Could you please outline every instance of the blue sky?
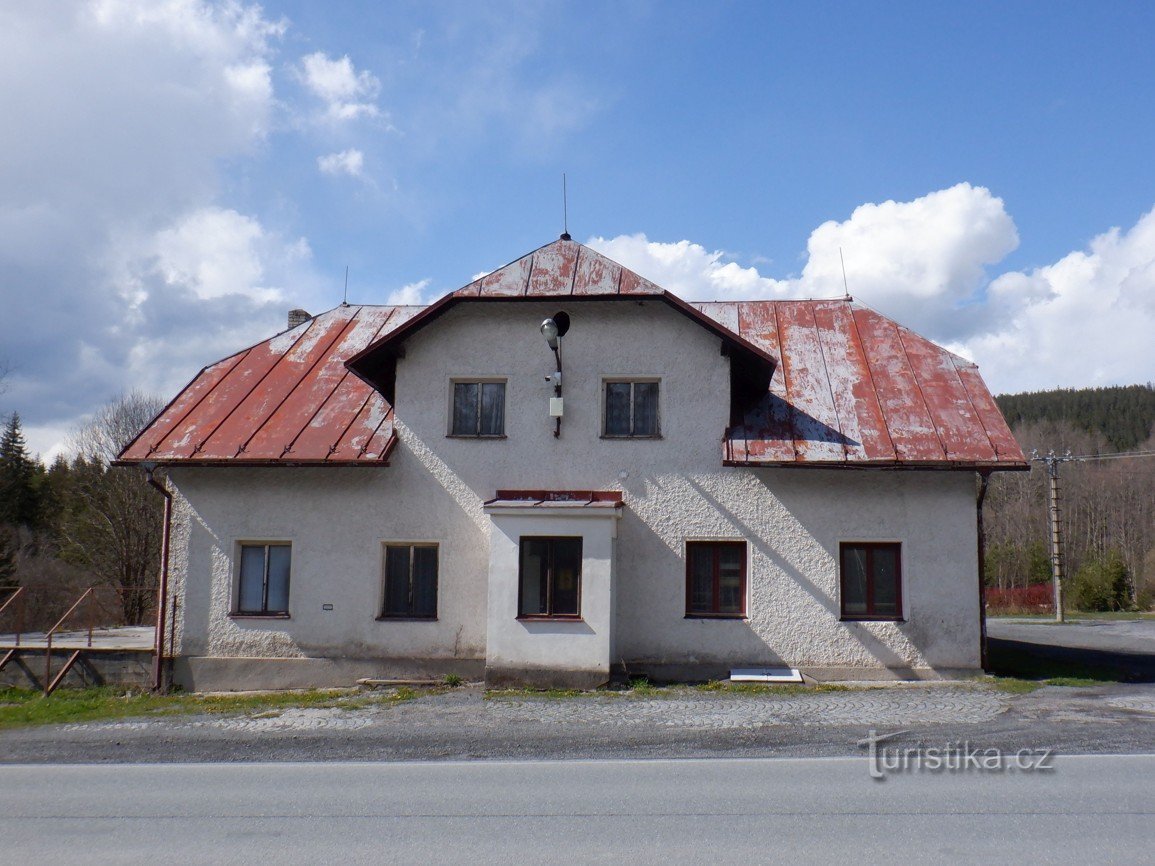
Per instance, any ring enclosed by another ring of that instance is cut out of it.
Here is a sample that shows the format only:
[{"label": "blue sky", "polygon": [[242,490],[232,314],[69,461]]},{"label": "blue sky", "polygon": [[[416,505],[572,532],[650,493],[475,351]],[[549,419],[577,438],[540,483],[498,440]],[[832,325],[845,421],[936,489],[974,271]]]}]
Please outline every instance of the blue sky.
[{"label": "blue sky", "polygon": [[1155,163],[1153,153],[1155,12],[1145,4],[425,3],[78,2],[13,4],[0,10],[0,107],[11,122],[0,134],[0,292],[9,315],[0,320],[0,360],[9,367],[0,411],[20,410],[35,449],[48,454],[100,403],[134,387],[168,397],[202,365],[279,329],[290,305],[317,311],[339,303],[346,264],[352,302],[428,301],[556,237],[561,230],[561,173],[569,175],[569,232],[687,298],[822,296],[841,293],[840,247],[853,295],[979,363],[993,391],[1138,382],[1155,378]]}]

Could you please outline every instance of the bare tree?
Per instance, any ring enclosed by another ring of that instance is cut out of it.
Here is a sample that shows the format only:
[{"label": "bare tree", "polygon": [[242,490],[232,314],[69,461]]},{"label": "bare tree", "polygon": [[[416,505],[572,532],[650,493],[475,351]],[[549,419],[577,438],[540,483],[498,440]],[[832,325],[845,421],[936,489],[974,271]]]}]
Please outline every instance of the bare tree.
[{"label": "bare tree", "polygon": [[143,624],[153,605],[153,592],[159,565],[162,513],[162,499],[144,481],[137,470],[109,465],[121,451],[160,411],[163,404],[157,398],[134,392],[110,402],[73,435],[75,495],[63,522],[64,558],[84,567],[117,593],[126,625]]}]

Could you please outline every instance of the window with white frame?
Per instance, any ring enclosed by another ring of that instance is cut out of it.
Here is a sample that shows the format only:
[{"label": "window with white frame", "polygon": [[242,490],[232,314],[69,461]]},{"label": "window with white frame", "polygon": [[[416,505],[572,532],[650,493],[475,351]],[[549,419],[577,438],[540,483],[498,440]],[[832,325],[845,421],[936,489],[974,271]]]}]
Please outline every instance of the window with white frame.
[{"label": "window with white frame", "polygon": [[450,435],[462,437],[500,437],[505,435],[504,423],[506,384],[503,380],[453,380],[451,387]]},{"label": "window with white frame", "polygon": [[291,567],[291,544],[283,542],[270,543],[241,543],[240,550],[237,600],[234,614],[246,616],[288,616],[290,571]]},{"label": "window with white frame", "polygon": [[604,385],[603,436],[613,438],[655,438],[660,435],[659,412],[659,381],[655,379],[606,379]]}]

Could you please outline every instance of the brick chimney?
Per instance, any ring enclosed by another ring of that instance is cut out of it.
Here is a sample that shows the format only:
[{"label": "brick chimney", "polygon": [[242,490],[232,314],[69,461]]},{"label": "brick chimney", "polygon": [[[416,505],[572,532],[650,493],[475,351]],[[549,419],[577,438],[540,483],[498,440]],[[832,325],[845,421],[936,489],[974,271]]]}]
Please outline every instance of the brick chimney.
[{"label": "brick chimney", "polygon": [[288,328],[292,329],[308,321],[313,317],[305,309],[296,308],[289,311],[287,319]]}]

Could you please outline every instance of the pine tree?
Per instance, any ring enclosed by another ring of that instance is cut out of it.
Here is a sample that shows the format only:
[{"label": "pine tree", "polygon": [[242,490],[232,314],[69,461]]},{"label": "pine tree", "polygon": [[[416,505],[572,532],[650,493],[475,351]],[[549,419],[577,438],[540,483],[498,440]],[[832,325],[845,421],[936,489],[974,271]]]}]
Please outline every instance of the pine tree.
[{"label": "pine tree", "polygon": [[28,454],[18,413],[14,413],[9,417],[0,440],[0,524],[35,527],[39,521],[38,467]]}]

